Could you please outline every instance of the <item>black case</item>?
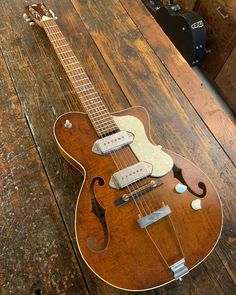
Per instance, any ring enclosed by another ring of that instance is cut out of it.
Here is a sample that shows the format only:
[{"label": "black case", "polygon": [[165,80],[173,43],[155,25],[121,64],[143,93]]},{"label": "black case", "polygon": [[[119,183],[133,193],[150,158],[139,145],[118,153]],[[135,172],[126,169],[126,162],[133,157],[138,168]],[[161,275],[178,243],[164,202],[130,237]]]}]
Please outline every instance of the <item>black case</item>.
[{"label": "black case", "polygon": [[186,60],[191,66],[197,65],[201,60],[205,52],[206,44],[207,37],[206,30],[203,20],[198,14],[192,11],[188,11],[181,8],[179,4],[175,4],[171,3],[164,5],[161,1],[155,0],[142,0],[145,5],[162,28]]}]

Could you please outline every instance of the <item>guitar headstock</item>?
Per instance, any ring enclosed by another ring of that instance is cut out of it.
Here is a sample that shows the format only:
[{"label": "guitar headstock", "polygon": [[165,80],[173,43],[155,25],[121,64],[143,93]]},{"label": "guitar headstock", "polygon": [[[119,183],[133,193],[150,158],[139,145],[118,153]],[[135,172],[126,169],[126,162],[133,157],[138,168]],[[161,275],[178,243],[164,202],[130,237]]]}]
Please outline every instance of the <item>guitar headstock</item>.
[{"label": "guitar headstock", "polygon": [[37,23],[40,27],[44,27],[44,21],[49,20],[56,20],[57,18],[52,10],[47,8],[44,3],[40,3],[38,4],[33,4],[27,7],[26,8],[26,12],[23,16],[26,21],[29,22],[30,25],[32,25],[35,23]]}]

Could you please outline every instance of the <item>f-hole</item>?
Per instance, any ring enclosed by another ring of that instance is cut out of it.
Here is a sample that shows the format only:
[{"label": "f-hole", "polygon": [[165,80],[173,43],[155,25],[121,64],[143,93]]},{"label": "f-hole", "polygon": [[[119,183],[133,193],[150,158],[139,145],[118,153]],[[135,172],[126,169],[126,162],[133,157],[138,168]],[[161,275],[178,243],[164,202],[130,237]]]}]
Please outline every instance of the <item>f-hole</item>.
[{"label": "f-hole", "polygon": [[206,186],[203,182],[199,182],[198,185],[198,186],[202,191],[202,193],[200,194],[197,193],[192,190],[186,182],[184,178],[183,177],[182,173],[182,169],[178,167],[175,165],[174,164],[173,169],[174,177],[178,179],[182,184],[186,185],[189,192],[197,197],[201,198],[205,197],[207,189],[206,190]]},{"label": "f-hole", "polygon": [[104,185],[104,181],[101,177],[97,177],[92,180],[92,181],[90,185],[90,195],[92,206],[92,211],[96,216],[101,224],[103,231],[104,237],[103,241],[98,243],[97,239],[93,236],[89,236],[87,239],[87,244],[89,248],[93,251],[101,251],[105,249],[108,243],[108,229],[106,221],[105,213],[105,209],[101,206],[97,200],[94,188],[97,183],[100,187]]}]

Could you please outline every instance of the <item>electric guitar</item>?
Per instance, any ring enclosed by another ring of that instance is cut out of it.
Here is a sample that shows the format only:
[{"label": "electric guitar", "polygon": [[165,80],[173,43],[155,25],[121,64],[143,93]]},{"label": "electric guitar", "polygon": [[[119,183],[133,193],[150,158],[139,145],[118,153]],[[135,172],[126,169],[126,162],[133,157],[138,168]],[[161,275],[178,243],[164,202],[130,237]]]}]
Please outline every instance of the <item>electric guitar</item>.
[{"label": "electric guitar", "polygon": [[26,21],[35,22],[44,29],[68,77],[76,92],[85,112],[72,112],[61,115],[55,122],[54,134],[60,153],[72,165],[84,174],[84,180],[76,205],[75,229],[77,244],[81,255],[88,266],[102,280],[115,287],[126,290],[137,291],[152,289],[181,278],[206,258],[214,248],[220,236],[222,225],[222,208],[217,192],[208,177],[190,161],[171,151],[163,149],[152,141],[149,130],[149,115],[143,107],[137,106],[113,114],[109,112],[95,88],[58,27],[54,13],[43,4],[33,4],[27,8]]}]

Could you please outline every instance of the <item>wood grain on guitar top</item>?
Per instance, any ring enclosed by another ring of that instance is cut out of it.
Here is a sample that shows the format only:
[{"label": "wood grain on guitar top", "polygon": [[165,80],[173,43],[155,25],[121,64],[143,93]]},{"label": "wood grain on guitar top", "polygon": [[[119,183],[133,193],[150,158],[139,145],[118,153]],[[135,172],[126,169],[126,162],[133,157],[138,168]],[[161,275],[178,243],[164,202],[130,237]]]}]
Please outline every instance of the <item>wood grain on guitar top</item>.
[{"label": "wood grain on guitar top", "polygon": [[[198,185],[200,181],[206,184],[207,191],[206,196],[202,198],[202,210],[194,211],[191,207],[191,202],[197,198],[188,191],[183,194],[176,193],[174,189],[178,181],[172,171],[160,179],[164,184],[151,192],[145,194],[142,198],[147,209],[147,203],[156,209],[160,208],[165,204],[169,205],[172,211],[170,215],[149,226],[148,230],[142,229],[138,226],[139,211],[134,200],[121,206],[115,206],[114,201],[125,193],[127,189],[117,190],[113,189],[108,185],[111,175],[118,170],[111,155],[98,155],[92,152],[92,146],[98,138],[86,114],[82,113],[68,113],[61,116],[56,122],[54,131],[57,143],[62,154],[72,165],[84,172],[85,176],[84,182],[77,202],[75,226],[78,245],[82,256],[90,268],[101,278],[112,285],[122,289],[131,290],[147,290],[165,284],[173,279],[173,274],[168,266],[181,259],[184,253],[187,268],[191,269],[201,262],[211,252],[218,240],[221,231],[222,219],[221,204],[216,191],[209,179],[202,171],[189,161],[170,151],[165,151],[173,158],[175,165],[182,169],[184,178],[190,187],[200,192]],[[117,113],[118,116],[131,115],[137,117],[143,122],[147,136],[151,142],[149,131],[149,118],[144,108],[134,107]],[[128,166],[138,161],[129,148],[125,148],[128,154],[127,162]],[[64,124],[67,119],[72,123],[73,128],[65,128]],[[121,151],[117,151],[118,157]]]}]

